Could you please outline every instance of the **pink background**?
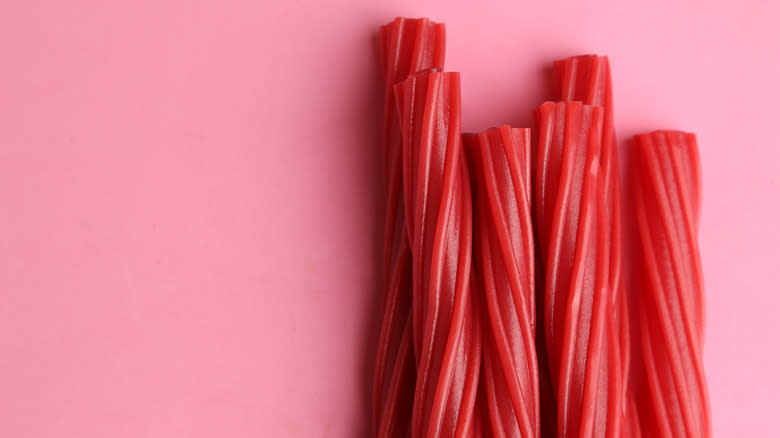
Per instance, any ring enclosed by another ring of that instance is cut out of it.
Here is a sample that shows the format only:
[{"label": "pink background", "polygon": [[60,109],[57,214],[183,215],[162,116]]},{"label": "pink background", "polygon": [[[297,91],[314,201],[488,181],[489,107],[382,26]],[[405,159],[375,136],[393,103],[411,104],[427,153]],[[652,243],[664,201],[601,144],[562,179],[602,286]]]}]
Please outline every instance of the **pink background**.
[{"label": "pink background", "polygon": [[662,126],[698,132],[703,160],[705,196],[701,241],[707,286],[708,327],[705,357],[717,436],[767,436],[775,432],[780,401],[778,336],[780,217],[777,132],[780,95],[780,3],[773,1],[684,1],[498,2],[489,6],[470,2],[404,0],[383,6],[362,2],[144,0],[129,2],[24,0],[0,4],[0,437],[363,437],[367,430],[367,363],[376,317],[379,192],[377,130],[380,97],[372,36],[379,25],[398,15],[429,16],[448,25],[447,69],[463,71],[464,128],[474,130],[503,123],[527,124],[531,109],[545,99],[543,67],[556,58],[587,52],[606,53],[612,58],[619,137]]}]

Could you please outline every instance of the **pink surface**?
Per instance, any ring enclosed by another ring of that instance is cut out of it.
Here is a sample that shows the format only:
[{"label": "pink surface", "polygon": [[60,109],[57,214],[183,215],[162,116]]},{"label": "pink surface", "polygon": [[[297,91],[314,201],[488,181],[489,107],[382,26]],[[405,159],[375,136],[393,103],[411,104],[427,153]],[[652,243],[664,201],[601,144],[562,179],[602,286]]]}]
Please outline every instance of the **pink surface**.
[{"label": "pink surface", "polygon": [[0,437],[363,437],[368,429],[367,361],[376,311],[379,202],[378,154],[379,88],[371,33],[396,15],[430,16],[448,24],[448,69],[463,71],[464,128],[474,130],[503,123],[529,123],[531,109],[544,99],[543,67],[554,59],[584,52],[607,53],[612,59],[618,137],[653,128],[681,128],[699,133],[705,187],[701,243],[707,288],[708,320],[705,360],[712,402],[715,436],[767,436],[773,432],[780,400],[778,334],[780,219],[777,137],[780,65],[779,2],[680,1],[507,2],[475,7],[471,2],[399,1],[393,6],[370,6],[370,2],[141,1],[125,2],[3,1],[0,12]]}]

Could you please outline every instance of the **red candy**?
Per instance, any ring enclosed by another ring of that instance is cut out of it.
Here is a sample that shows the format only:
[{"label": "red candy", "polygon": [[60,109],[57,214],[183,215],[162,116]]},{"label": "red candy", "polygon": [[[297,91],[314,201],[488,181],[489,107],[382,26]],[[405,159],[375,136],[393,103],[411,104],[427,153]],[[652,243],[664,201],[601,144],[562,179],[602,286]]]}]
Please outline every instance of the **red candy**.
[{"label": "red candy", "polygon": [[530,196],[530,130],[504,126],[478,135],[464,136],[468,156],[473,169],[476,202],[475,263],[479,279],[473,288],[482,295],[488,317],[484,328],[483,365],[488,418],[493,437],[516,436],[534,437],[539,435],[539,392],[538,369],[535,350],[534,251]]},{"label": "red candy", "polygon": [[536,202],[538,236],[545,276],[544,311],[545,340],[553,386],[557,402],[557,435],[563,437],[587,435],[600,436],[613,436],[619,433],[622,404],[621,382],[623,378],[616,352],[619,348],[607,334],[611,310],[611,298],[609,294],[609,238],[606,219],[607,213],[601,190],[600,156],[602,147],[603,109],[578,102],[550,103],[541,106],[537,113],[539,140],[537,153]]},{"label": "red candy", "polygon": [[404,172],[404,202],[413,258],[413,288],[414,340],[418,366],[412,427],[412,438],[462,436],[472,429],[473,409],[476,397],[482,343],[478,315],[472,302],[471,284],[472,230],[473,225],[470,181],[460,133],[460,77],[458,73],[420,73],[396,85],[395,92],[402,127]]},{"label": "red candy", "polygon": [[443,68],[444,54],[444,26],[425,19],[409,19],[399,18],[380,28],[380,57],[385,84],[385,102],[382,143],[385,187],[384,272],[384,289],[382,323],[374,376],[373,395],[373,410],[376,437],[403,436],[410,430],[416,373],[416,368],[412,346],[412,288],[411,281],[412,269],[411,250],[407,234],[402,194],[402,143],[393,87],[397,82],[419,71]]},{"label": "red candy", "polygon": [[[469,135],[461,134],[460,73],[444,73],[444,26],[425,19],[398,19],[380,28],[380,57],[385,84],[382,141],[385,204],[382,321],[373,380],[374,436],[385,438],[525,437],[600,438],[710,436],[710,412],[701,355],[704,335],[703,284],[697,242],[701,189],[697,146],[694,135],[665,130],[637,136],[630,162],[630,214],[636,241],[623,242],[622,207],[610,68],[606,57],[590,55],[569,58],[553,63],[554,100],[536,110],[536,132],[504,126]],[[639,271],[627,289],[623,248],[628,247],[628,263]]]},{"label": "red candy", "polygon": [[553,63],[553,81],[560,101],[580,101],[588,105],[600,106],[604,108],[604,121],[601,158],[601,172],[603,176],[602,190],[607,209],[606,226],[609,231],[610,251],[610,283],[609,287],[615,317],[610,319],[608,334],[612,339],[611,343],[620,343],[620,366],[623,371],[622,391],[625,391],[626,405],[623,412],[624,422],[622,437],[642,436],[633,431],[638,430],[637,417],[632,414],[635,410],[635,403],[633,389],[629,388],[629,371],[631,350],[628,299],[622,268],[622,221],[620,180],[615,129],[610,66],[606,56],[585,55],[572,57]]},{"label": "red candy", "polygon": [[701,189],[698,151],[695,135],[676,131],[658,131],[635,136],[631,164],[637,173],[632,189],[636,207],[634,213],[639,236],[639,245],[636,256],[639,268],[637,285],[640,296],[640,338],[643,360],[641,409],[643,424],[651,436],[710,436],[710,412],[702,359],[704,328],[703,285],[697,239],[700,216]]}]

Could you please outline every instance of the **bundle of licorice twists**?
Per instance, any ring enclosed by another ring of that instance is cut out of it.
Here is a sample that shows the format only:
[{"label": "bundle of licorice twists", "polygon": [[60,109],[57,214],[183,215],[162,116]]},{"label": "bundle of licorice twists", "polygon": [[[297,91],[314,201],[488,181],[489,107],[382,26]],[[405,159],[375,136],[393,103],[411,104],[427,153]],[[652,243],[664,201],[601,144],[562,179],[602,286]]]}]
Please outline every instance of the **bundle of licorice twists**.
[{"label": "bundle of licorice twists", "polygon": [[[554,97],[536,110],[533,128],[500,127],[473,134],[461,132],[460,73],[444,71],[445,26],[426,19],[396,19],[380,29],[380,59],[385,84],[382,141],[385,207],[382,319],[374,377],[372,407],[374,436],[424,438],[453,437],[710,437],[710,415],[702,362],[704,316],[703,285],[697,240],[701,192],[698,152],[695,135],[676,131],[659,131],[636,135],[627,149],[630,179],[620,183],[609,64],[606,56],[580,55],[553,63]],[[631,267],[631,281],[623,274]]]}]

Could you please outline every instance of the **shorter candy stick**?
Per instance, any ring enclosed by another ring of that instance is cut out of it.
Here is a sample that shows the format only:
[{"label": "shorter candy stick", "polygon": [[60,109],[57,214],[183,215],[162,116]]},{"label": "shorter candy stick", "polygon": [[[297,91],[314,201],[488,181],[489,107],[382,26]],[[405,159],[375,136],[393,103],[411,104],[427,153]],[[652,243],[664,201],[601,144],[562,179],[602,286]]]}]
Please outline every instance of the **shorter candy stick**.
[{"label": "shorter candy stick", "polygon": [[657,131],[636,136],[631,165],[637,175],[631,191],[636,203],[634,214],[639,236],[637,285],[641,301],[640,336],[643,368],[641,406],[643,428],[652,436],[689,437],[709,437],[711,433],[709,404],[702,359],[704,318],[703,286],[697,238],[699,224],[701,187],[697,143],[694,135],[676,131]]},{"label": "shorter candy stick", "polygon": [[484,331],[485,343],[483,347],[483,380],[486,392],[489,421],[493,436],[539,437],[539,382],[535,346],[534,261],[534,248],[530,200],[530,130],[504,126],[464,138],[473,175],[477,210],[475,238],[478,279],[474,289],[479,292],[487,310],[487,325]]},{"label": "shorter candy stick", "polygon": [[537,154],[535,211],[537,219],[538,235],[545,275],[544,312],[545,341],[553,386],[557,401],[557,437],[601,436],[616,435],[620,423],[623,396],[618,386],[608,383],[622,380],[617,344],[609,334],[609,316],[612,312],[609,292],[609,239],[606,227],[607,213],[600,190],[603,179],[599,169],[602,143],[603,108],[576,102],[547,102],[537,112],[539,139]]}]

